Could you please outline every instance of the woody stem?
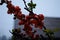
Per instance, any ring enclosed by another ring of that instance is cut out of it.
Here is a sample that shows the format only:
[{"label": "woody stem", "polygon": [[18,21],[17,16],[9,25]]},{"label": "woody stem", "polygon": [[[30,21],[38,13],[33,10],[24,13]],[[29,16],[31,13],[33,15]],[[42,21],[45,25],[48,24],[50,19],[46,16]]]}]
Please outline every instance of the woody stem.
[{"label": "woody stem", "polygon": [[25,7],[24,9],[28,11],[30,13],[34,14],[33,11],[30,11],[27,6],[26,3],[26,2],[27,1],[23,0]]}]

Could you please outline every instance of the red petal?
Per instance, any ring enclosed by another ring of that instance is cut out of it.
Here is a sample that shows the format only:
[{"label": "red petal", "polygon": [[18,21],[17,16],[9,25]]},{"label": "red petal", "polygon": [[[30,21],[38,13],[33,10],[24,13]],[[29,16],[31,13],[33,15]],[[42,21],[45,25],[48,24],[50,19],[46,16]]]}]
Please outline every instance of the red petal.
[{"label": "red petal", "polygon": [[39,38],[39,36],[40,35],[36,34],[35,38]]},{"label": "red petal", "polygon": [[43,14],[40,14],[38,15],[39,19],[44,20],[44,18]]},{"label": "red petal", "polygon": [[28,31],[26,30],[31,31],[32,31],[32,27],[29,26],[31,25],[25,24],[24,27],[24,31]]},{"label": "red petal", "polygon": [[28,16],[27,14],[26,19],[29,20],[30,18],[29,14]]},{"label": "red petal", "polygon": [[20,21],[19,24],[19,25],[23,25],[24,23],[24,21]]},{"label": "red petal", "polygon": [[36,24],[38,23],[37,20],[31,20],[31,23]]},{"label": "red petal", "polygon": [[17,6],[14,8],[16,9],[14,10],[19,12],[21,9],[20,10],[19,6]]}]

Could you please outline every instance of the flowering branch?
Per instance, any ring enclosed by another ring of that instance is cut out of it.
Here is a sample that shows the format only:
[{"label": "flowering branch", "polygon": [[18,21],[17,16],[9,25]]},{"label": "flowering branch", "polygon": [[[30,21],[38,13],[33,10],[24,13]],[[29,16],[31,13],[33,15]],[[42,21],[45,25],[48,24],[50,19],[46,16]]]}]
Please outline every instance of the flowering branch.
[{"label": "flowering branch", "polygon": [[[23,0],[25,7],[24,9],[28,11],[29,13],[29,15],[26,15],[22,14],[21,10],[22,9],[18,7],[20,6],[16,6],[12,5],[11,1],[5,0],[7,1],[4,1],[0,4],[6,3],[7,5],[8,10],[7,13],[10,14],[14,14],[14,19],[16,19],[16,18],[20,20],[18,24],[20,25],[24,25],[23,32],[24,30],[26,34],[25,35],[23,34],[21,34],[21,32],[19,28],[17,29],[11,30],[13,31],[9,33],[12,33],[15,38],[17,38],[17,39],[22,37],[23,40],[23,35],[25,37],[27,34],[31,39],[35,39],[36,37],[36,39],[37,40],[37,38],[40,38],[39,34],[38,36],[37,34],[34,38],[34,36],[36,32],[36,31],[35,29],[33,33],[32,31],[32,29],[31,25],[32,25],[36,28],[42,29],[43,28],[44,28],[43,32],[44,30],[45,32],[49,38],[50,40],[51,38],[50,33],[46,32],[45,30],[47,30],[45,26],[44,27],[43,19],[44,21],[44,16],[45,15],[41,14],[38,15],[33,12],[33,10],[36,6],[36,4],[34,4],[32,0],[30,2],[29,4],[28,2],[28,6],[27,8],[26,2],[27,1]],[[42,38],[44,36],[41,35]]]}]

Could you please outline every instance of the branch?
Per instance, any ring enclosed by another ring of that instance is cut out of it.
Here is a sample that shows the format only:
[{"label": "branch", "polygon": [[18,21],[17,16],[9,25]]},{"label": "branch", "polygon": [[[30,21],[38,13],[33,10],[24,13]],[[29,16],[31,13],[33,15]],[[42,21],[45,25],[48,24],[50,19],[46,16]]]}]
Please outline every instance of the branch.
[{"label": "branch", "polygon": [[[51,40],[51,39],[50,35],[46,32],[45,32],[47,35],[49,39],[50,40]],[[43,26],[44,30],[46,30],[46,28],[47,27]]]},{"label": "branch", "polygon": [[26,10],[31,13],[34,13],[28,9],[29,8],[23,8]]},{"label": "branch", "polygon": [[46,28],[47,27],[43,26],[44,30],[46,30]]},{"label": "branch", "polygon": [[23,0],[25,7],[28,8],[26,4],[26,2],[27,1]]},{"label": "branch", "polygon": [[25,7],[24,9],[33,14],[35,14],[33,12],[29,10],[26,4],[26,2],[27,1],[23,0]]},{"label": "branch", "polygon": [[[31,10],[33,13],[33,9],[31,5]],[[31,0],[31,4],[32,3],[34,2]]]},{"label": "branch", "polygon": [[1,1],[0,5],[1,5],[6,2],[5,1],[5,0],[0,0]]}]

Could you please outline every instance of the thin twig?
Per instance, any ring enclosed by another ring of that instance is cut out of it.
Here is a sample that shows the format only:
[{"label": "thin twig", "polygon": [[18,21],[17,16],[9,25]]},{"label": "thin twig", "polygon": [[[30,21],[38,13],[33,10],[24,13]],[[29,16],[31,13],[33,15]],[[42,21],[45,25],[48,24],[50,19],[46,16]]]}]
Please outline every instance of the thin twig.
[{"label": "thin twig", "polygon": [[47,27],[43,26],[44,30],[46,30],[46,28]]},{"label": "thin twig", "polygon": [[35,14],[33,12],[29,10],[26,4],[26,2],[27,1],[23,0],[25,7],[24,9],[33,14]]},{"label": "thin twig", "polygon": [[28,8],[26,4],[26,2],[27,1],[23,0],[25,7]]},{"label": "thin twig", "polygon": [[[33,9],[31,5],[31,10],[33,13]],[[31,4],[32,3],[34,2],[31,0]]]},{"label": "thin twig", "polygon": [[[49,39],[50,40],[51,40],[51,38],[49,34],[47,33],[46,33]],[[44,30],[46,30],[46,28],[47,27],[43,26]]]},{"label": "thin twig", "polygon": [[31,13],[34,13],[32,11],[28,10],[28,8],[23,8],[26,10]]}]

